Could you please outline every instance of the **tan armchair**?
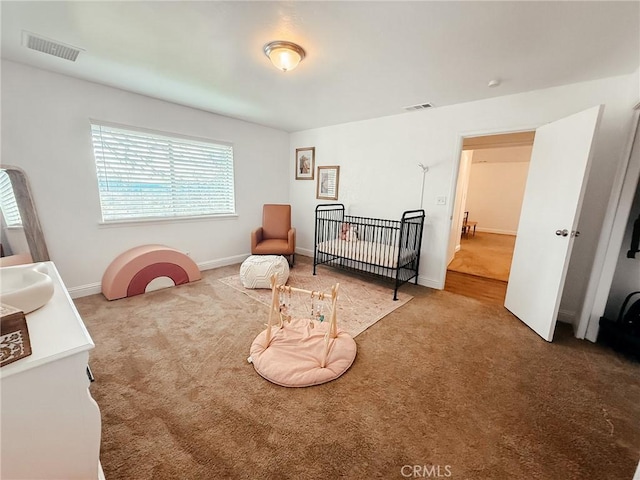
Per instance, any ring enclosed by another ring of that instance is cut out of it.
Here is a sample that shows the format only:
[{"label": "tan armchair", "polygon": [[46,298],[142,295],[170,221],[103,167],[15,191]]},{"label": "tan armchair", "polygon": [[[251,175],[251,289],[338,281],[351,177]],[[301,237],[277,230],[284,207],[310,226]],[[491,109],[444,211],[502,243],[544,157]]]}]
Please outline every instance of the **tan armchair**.
[{"label": "tan armchair", "polygon": [[252,231],[251,236],[251,255],[280,255],[287,256],[290,264],[293,265],[295,258],[295,240],[296,232],[295,228],[291,228],[291,205],[268,204],[263,205],[263,215],[262,226]]}]

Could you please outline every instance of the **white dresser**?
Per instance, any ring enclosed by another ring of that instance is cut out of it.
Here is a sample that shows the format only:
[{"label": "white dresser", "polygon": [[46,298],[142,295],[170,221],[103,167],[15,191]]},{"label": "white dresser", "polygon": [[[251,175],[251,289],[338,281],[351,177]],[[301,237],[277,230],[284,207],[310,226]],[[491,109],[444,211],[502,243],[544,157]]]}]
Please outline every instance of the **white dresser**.
[{"label": "white dresser", "polygon": [[56,289],[52,298],[46,305],[26,316],[32,351],[32,355],[0,368],[0,479],[22,479],[80,479],[84,480],[104,478],[99,461],[101,426],[100,412],[88,389],[90,383],[87,373],[89,350],[94,349],[94,344],[79,315],[53,263],[45,262]]}]

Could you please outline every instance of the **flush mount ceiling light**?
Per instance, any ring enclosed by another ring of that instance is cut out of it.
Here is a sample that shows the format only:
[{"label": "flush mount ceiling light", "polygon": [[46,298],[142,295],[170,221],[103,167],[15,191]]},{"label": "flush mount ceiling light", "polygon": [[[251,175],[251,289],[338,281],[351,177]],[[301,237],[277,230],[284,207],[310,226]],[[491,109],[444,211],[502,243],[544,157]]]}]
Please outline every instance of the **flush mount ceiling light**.
[{"label": "flush mount ceiling light", "polygon": [[296,44],[286,41],[274,41],[264,45],[264,53],[271,61],[275,67],[285,72],[295,69],[301,60],[305,58],[305,52],[303,48]]}]

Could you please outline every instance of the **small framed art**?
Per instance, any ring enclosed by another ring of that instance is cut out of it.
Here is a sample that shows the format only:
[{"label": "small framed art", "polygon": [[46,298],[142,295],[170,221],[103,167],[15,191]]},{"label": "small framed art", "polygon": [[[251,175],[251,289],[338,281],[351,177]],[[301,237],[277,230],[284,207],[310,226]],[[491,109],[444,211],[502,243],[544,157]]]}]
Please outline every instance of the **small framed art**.
[{"label": "small framed art", "polygon": [[297,180],[314,180],[315,160],[315,147],[296,148],[295,164],[296,176]]},{"label": "small framed art", "polygon": [[338,200],[339,174],[340,170],[340,166],[320,166],[316,169],[318,170],[317,181],[317,191],[316,198],[324,200]]}]

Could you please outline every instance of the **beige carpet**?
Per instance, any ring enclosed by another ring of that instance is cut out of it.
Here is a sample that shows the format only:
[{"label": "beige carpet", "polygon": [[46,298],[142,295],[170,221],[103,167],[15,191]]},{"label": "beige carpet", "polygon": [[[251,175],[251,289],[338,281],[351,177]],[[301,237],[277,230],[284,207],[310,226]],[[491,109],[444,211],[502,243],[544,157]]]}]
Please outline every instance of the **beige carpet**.
[{"label": "beige carpet", "polygon": [[237,273],[238,265],[205,272],[201,281],[109,303],[99,294],[74,301],[96,344],[89,361],[97,381],[89,387],[102,413],[101,459],[107,479],[145,480],[260,479],[400,479],[403,465],[431,465],[450,466],[451,479],[631,480],[640,453],[640,367],[597,345],[579,341],[563,330],[558,332],[552,345],[542,340],[500,306],[409,284],[401,288],[415,297],[355,338],[359,350],[353,366],[337,381],[311,388],[289,389],[274,385],[261,378],[246,361],[251,340],[262,330],[267,307],[217,280]]},{"label": "beige carpet", "polygon": [[[353,337],[359,334],[384,317],[410,300],[412,296],[398,290],[398,301],[393,301],[393,285],[390,281],[383,285],[378,282],[372,282],[370,277],[366,278],[360,275],[348,273],[342,273],[338,270],[323,266],[317,266],[317,275],[312,275],[312,264],[307,260],[299,260],[290,271],[288,285],[302,289],[329,293],[332,285],[339,283],[337,310],[338,327]],[[268,307],[272,304],[272,293],[270,289],[244,289],[238,274],[231,276],[220,279],[221,282],[245,294]],[[291,312],[295,318],[306,318],[310,316],[311,308],[311,297],[294,292],[291,296]],[[330,310],[330,302],[327,298],[323,303],[323,312],[328,320]],[[318,307],[320,302],[316,300],[314,304]],[[263,320],[267,321],[268,312]],[[288,304],[288,295],[284,296]]]},{"label": "beige carpet", "polygon": [[475,237],[471,234],[461,237],[461,249],[455,255],[453,261],[448,265],[448,270],[504,281],[508,281],[516,236],[494,234],[482,232],[476,232]]}]

